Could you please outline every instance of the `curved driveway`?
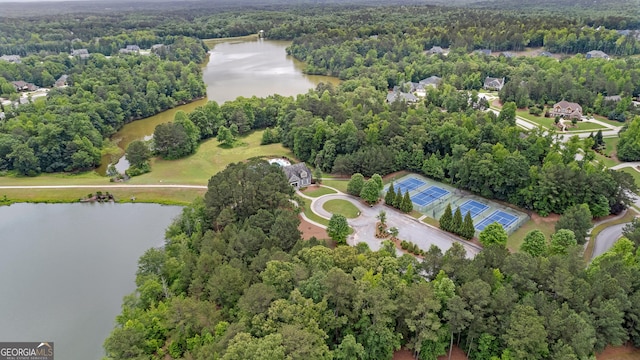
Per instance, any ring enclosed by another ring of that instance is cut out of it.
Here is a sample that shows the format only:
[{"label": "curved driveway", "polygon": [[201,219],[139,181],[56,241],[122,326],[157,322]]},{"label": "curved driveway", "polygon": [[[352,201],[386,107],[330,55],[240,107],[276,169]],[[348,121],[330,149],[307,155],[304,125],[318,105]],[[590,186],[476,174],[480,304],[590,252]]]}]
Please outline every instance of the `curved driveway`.
[{"label": "curved driveway", "polygon": [[375,224],[380,210],[386,211],[388,227],[396,227],[399,231],[398,238],[416,243],[421,249],[427,251],[431,245],[436,245],[444,252],[452,246],[453,242],[458,242],[463,245],[467,253],[467,257],[473,257],[482,249],[477,246],[456,238],[438,229],[424,223],[410,216],[380,204],[370,207],[357,198],[346,194],[339,193],[325,195],[312,199],[311,210],[320,216],[328,219],[333,215],[324,209],[323,205],[326,201],[337,199],[349,201],[360,210],[360,215],[354,219],[347,219],[350,226],[355,230],[348,240],[349,245],[354,245],[360,242],[366,242],[373,251],[380,249],[382,240],[375,237]]},{"label": "curved driveway", "polygon": [[616,241],[622,237],[622,231],[625,225],[629,224],[624,222],[623,224],[614,225],[606,228],[599,233],[596,238],[594,242],[594,248],[591,259],[593,259],[598,256],[602,254],[608,250],[613,246]]}]

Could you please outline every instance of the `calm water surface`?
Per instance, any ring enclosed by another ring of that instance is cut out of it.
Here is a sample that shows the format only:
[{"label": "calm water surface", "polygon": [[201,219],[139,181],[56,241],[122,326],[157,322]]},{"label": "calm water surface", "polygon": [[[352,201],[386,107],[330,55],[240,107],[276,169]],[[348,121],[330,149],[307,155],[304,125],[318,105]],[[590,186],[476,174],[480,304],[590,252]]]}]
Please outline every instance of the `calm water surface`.
[{"label": "calm water surface", "polygon": [[135,290],[135,275],[138,259],[148,248],[163,245],[165,229],[181,211],[181,207],[152,204],[16,204],[0,207],[0,319],[0,341],[55,341],[55,359],[66,360],[100,360],[104,355],[102,344],[115,325],[115,318],[121,311],[122,297]]},{"label": "calm water surface", "polygon": [[256,39],[221,43],[216,44],[210,52],[209,62],[203,70],[203,79],[207,87],[207,95],[210,100],[214,100],[221,104],[226,101],[235,99],[239,96],[248,97],[254,96],[261,97],[276,94],[291,96],[307,92],[321,82],[330,82],[337,86],[339,80],[335,77],[303,75],[304,64],[287,55],[286,48],[292,43],[288,41],[281,41]]},{"label": "calm water surface", "polygon": [[[287,55],[286,48],[292,43],[288,41],[262,40],[258,38],[216,43],[210,53],[208,62],[203,67],[203,80],[207,88],[207,98],[220,104],[238,97],[264,97],[275,94],[290,96],[305,93],[322,82],[338,85],[340,80],[334,77],[309,75],[303,74],[304,64]],[[111,138],[124,150],[132,140],[150,139],[157,125],[172,121],[177,110],[189,112],[199,106],[205,105],[208,100],[205,99],[171,109],[151,117],[129,123]],[[130,166],[123,156],[116,164],[118,171],[123,172]],[[108,155],[102,158],[102,166],[96,170],[103,175],[111,159]]]}]

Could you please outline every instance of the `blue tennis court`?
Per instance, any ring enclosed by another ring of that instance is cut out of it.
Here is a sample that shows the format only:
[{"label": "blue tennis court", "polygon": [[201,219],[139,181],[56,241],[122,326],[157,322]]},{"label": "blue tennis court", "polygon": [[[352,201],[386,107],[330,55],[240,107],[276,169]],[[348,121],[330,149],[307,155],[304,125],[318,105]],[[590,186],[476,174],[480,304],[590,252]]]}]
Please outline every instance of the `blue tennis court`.
[{"label": "blue tennis court", "polygon": [[489,208],[488,206],[477,201],[473,200],[469,200],[461,205],[459,208],[461,212],[463,217],[466,216],[466,213],[470,213],[471,217],[474,218]]},{"label": "blue tennis court", "polygon": [[394,185],[394,189],[397,193],[398,190],[402,192],[403,194],[407,191],[412,191],[424,185],[426,185],[426,183],[418,179],[414,178],[408,178],[402,180],[395,184]]},{"label": "blue tennis court", "polygon": [[411,197],[412,202],[420,206],[425,206],[450,193],[448,191],[443,189],[436,186],[432,186],[412,196]]},{"label": "blue tennis court", "polygon": [[499,210],[497,210],[477,224],[476,223],[475,227],[478,231],[482,231],[486,226],[495,222],[500,223],[505,230],[518,219],[518,217]]}]

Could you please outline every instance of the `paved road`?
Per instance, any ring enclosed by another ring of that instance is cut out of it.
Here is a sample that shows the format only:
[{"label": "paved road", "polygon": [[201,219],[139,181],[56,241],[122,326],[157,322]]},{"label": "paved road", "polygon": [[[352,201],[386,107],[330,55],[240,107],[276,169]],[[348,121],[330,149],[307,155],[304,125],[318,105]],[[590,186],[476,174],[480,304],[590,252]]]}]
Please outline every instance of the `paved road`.
[{"label": "paved road", "polygon": [[620,224],[609,227],[600,232],[595,240],[594,244],[594,248],[592,256],[592,259],[602,254],[611,248],[616,241],[622,236],[622,230],[626,224]]},{"label": "paved road", "polygon": [[425,251],[432,245],[438,246],[443,252],[450,248],[455,241],[463,245],[469,258],[474,257],[482,248],[462,240],[457,239],[449,234],[421,222],[416,219],[380,204],[370,207],[354,197],[344,194],[328,194],[312,200],[311,207],[312,211],[325,218],[329,219],[333,215],[323,208],[323,204],[327,201],[337,199],[349,201],[359,209],[361,214],[356,219],[348,219],[348,223],[355,230],[348,240],[350,245],[354,245],[360,242],[366,242],[372,250],[380,249],[382,240],[375,237],[375,224],[380,210],[386,211],[388,227],[396,227],[399,231],[399,238],[416,244]]},{"label": "paved road", "polygon": [[611,167],[611,169],[619,169],[627,167],[638,168],[636,167],[640,166],[640,162],[624,162]]},{"label": "paved road", "polygon": [[30,186],[0,186],[0,189],[61,189],[84,188],[173,188],[196,189],[207,189],[207,186],[197,185],[183,185],[177,184],[155,185],[113,185],[106,184],[102,185],[52,185]]}]

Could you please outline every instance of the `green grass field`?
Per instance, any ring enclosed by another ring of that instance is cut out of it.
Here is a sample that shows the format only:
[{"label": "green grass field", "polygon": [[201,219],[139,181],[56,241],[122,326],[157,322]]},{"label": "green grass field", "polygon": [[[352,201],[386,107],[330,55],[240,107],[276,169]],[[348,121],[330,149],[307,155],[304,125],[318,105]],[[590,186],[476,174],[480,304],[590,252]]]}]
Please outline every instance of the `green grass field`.
[{"label": "green grass field", "polygon": [[347,179],[341,180],[343,179],[323,179],[321,184],[326,185],[332,187],[344,193],[346,193],[349,180]]},{"label": "green grass field", "polygon": [[577,127],[573,127],[569,128],[569,131],[585,131],[594,130],[594,133],[601,129],[604,130],[608,128],[596,123],[586,122],[577,122]]},{"label": "green grass field", "polygon": [[555,231],[555,222],[548,222],[542,221],[537,223],[532,220],[530,220],[525,223],[517,230],[508,237],[507,244],[507,248],[514,252],[518,251],[527,233],[533,230],[537,229],[541,231],[545,234],[548,242],[550,237]]},{"label": "green grass field", "polygon": [[324,187],[319,187],[321,188],[315,188],[311,190],[306,189],[306,190],[301,191],[307,196],[316,198],[324,195],[337,193],[332,189]]},{"label": "green grass field", "polygon": [[592,115],[595,119],[603,122],[616,127],[623,126],[624,124],[624,122],[614,121],[616,120],[610,120],[607,118],[603,116],[597,115]]},{"label": "green grass field", "polygon": [[151,162],[152,172],[130,179],[129,184],[177,184],[206,185],[211,177],[225,168],[229,164],[244,161],[250,158],[265,156],[282,156],[293,157],[292,153],[280,144],[260,145],[263,131],[256,131],[245,137],[240,139],[240,145],[230,149],[222,148],[216,139],[210,139],[200,144],[198,151],[194,154],[186,158],[175,160],[166,160],[155,158]]},{"label": "green grass field", "polygon": [[340,214],[344,216],[349,219],[356,218],[360,213],[356,206],[355,206],[350,202],[345,200],[336,199],[327,201],[323,204],[323,208],[327,211],[333,214]]},{"label": "green grass field", "polygon": [[603,151],[605,154],[610,155],[614,152],[616,152],[616,149],[619,141],[619,137],[614,137],[610,138],[604,138],[604,140],[606,147]]},{"label": "green grass field", "polygon": [[614,166],[620,163],[617,159],[609,158],[601,154],[596,152],[595,155],[596,159],[604,164],[605,166],[610,167]]},{"label": "green grass field", "polygon": [[521,117],[534,123],[540,125],[545,128],[552,128],[554,125],[554,119],[552,118],[546,118],[542,116],[536,116],[531,114],[526,110],[517,110],[516,115]]},{"label": "green grass field", "polygon": [[636,184],[640,189],[640,172],[634,169],[629,167],[626,167],[619,170],[620,171],[625,172],[629,174],[634,178]]},{"label": "green grass field", "polygon": [[302,208],[304,215],[309,219],[316,222],[321,224],[327,226],[329,222],[329,220],[322,217],[321,217],[313,212],[310,207],[311,201],[312,200],[302,198],[297,196],[297,200],[299,204]]}]

